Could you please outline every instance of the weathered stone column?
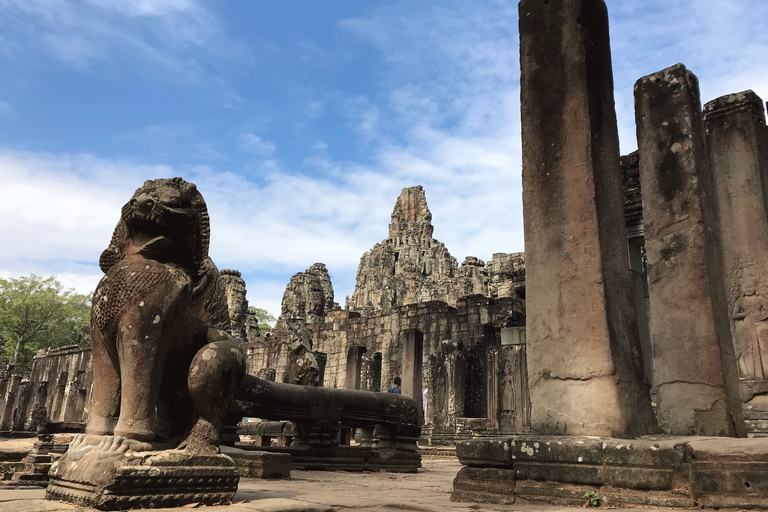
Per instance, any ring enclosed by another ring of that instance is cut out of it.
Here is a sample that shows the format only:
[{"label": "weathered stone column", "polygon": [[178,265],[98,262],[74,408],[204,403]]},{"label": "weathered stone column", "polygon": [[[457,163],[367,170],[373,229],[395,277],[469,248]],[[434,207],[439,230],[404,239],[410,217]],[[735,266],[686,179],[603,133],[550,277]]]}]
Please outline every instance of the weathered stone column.
[{"label": "weathered stone column", "polygon": [[345,379],[345,389],[356,390],[360,390],[361,380],[362,361],[363,355],[367,350],[366,347],[355,345],[349,348],[347,357]]},{"label": "weathered stone column", "polygon": [[520,18],[523,173],[523,195],[525,230],[528,367],[532,411],[531,428],[535,433],[633,437],[657,430],[642,369],[635,309],[631,294],[623,214],[618,135],[614,105],[607,11],[603,0],[522,0],[519,5]]},{"label": "weathered stone column", "polygon": [[[656,390],[657,412],[662,432],[674,435],[735,435],[743,431],[736,381],[723,372],[731,343],[727,308],[723,288],[716,215],[702,119],[697,77],[679,64],[641,79],[635,84],[635,100],[650,301],[650,332],[653,351],[653,382]],[[735,369],[731,347],[730,366]]]},{"label": "weathered stone column", "polygon": [[765,108],[761,99],[752,90],[724,96],[706,104],[704,108],[705,123],[708,151],[719,215],[721,248],[723,256],[724,274],[735,351],[740,377],[746,381],[762,381],[768,378],[768,295],[768,219],[766,213],[765,189],[768,184],[768,135],[766,131]]},{"label": "weathered stone column", "polygon": [[460,351],[457,350],[448,354],[446,361],[446,387],[445,391],[447,407],[447,414],[453,416],[465,416],[465,362],[464,357]]},{"label": "weathered stone column", "polygon": [[401,390],[402,394],[414,399],[420,404],[422,400],[422,388],[423,380],[422,376],[423,354],[423,333],[417,329],[406,329],[402,334],[403,351],[402,374],[402,383]]}]

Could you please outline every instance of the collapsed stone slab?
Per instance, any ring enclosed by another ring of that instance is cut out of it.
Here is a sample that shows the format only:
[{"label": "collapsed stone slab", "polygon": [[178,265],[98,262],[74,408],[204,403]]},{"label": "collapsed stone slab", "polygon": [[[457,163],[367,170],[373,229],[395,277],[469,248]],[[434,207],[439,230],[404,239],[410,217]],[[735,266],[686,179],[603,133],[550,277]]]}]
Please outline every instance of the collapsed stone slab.
[{"label": "collapsed stone slab", "polygon": [[466,441],[457,444],[457,456],[464,466],[455,479],[452,501],[471,501],[506,504],[535,502],[576,506],[585,504],[585,492],[596,492],[602,506],[644,505],[678,507],[697,507],[768,508],[768,438],[745,439],[712,437],[650,437],[633,440],[600,437],[524,435]]}]

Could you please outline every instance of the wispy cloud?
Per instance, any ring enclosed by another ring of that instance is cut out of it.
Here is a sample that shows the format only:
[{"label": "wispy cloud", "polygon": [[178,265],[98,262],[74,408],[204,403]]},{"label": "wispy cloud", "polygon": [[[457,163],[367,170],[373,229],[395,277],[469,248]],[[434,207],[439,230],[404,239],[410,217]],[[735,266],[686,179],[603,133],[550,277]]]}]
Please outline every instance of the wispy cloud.
[{"label": "wispy cloud", "polygon": [[7,118],[12,116],[15,112],[12,106],[8,103],[1,100],[0,101],[0,118]]},{"label": "wispy cloud", "polygon": [[725,94],[751,89],[768,101],[768,75],[762,62],[768,54],[768,33],[762,24],[754,21],[768,19],[768,3],[761,1],[727,0],[697,0],[693,2],[669,2],[661,0],[638,2],[626,0],[613,0],[608,2],[611,24],[612,45],[617,107],[623,153],[637,148],[634,120],[633,84],[641,77],[681,62],[697,75],[700,82],[703,103]]},{"label": "wispy cloud", "polygon": [[246,151],[265,158],[272,156],[276,150],[276,146],[274,143],[262,139],[258,136],[252,133],[245,133],[238,138],[239,142],[239,146],[241,150]]},{"label": "wispy cloud", "polygon": [[[369,50],[372,83],[360,84],[356,77],[340,76],[323,86],[305,84],[308,72],[287,85],[298,99],[293,118],[279,119],[287,125],[309,127],[302,142],[291,139],[292,150],[303,143],[305,152],[290,165],[282,154],[289,147],[275,130],[279,118],[273,111],[243,113],[221,139],[206,138],[194,128],[160,120],[147,120],[147,127],[126,136],[138,140],[179,141],[198,164],[155,165],[162,157],[124,159],[65,153],[0,152],[0,218],[15,220],[0,223],[0,272],[60,273],[91,288],[100,273],[94,263],[109,239],[121,206],[145,179],[180,175],[196,183],[208,202],[212,220],[211,254],[220,268],[238,268],[246,276],[250,302],[276,312],[289,276],[321,260],[329,266],[339,303],[352,289],[360,255],[385,237],[394,201],[403,186],[424,185],[436,235],[459,261],[469,254],[488,260],[494,252],[523,251],[517,6],[515,2],[442,0],[438,2],[393,1],[372,6],[365,17],[344,19],[336,26],[344,36]],[[139,60],[154,71],[196,86],[215,87],[231,107],[246,110],[255,103],[212,75],[200,57],[225,38],[210,5],[191,0],[80,0],[0,0],[0,60],[18,58],[32,47],[63,64],[92,73],[128,59]],[[768,100],[768,74],[760,64],[768,52],[768,32],[752,19],[768,19],[768,3],[730,0],[683,2],[607,0],[611,16],[617,109],[624,153],[635,149],[632,86],[639,77],[681,61],[700,76],[704,100],[750,87]],[[302,41],[295,61],[330,59],[333,53],[315,41]],[[328,73],[335,68],[315,62],[311,65]]]},{"label": "wispy cloud", "polygon": [[[0,52],[0,57],[22,66],[32,59],[47,58],[77,70],[92,73],[101,73],[112,67],[139,66],[159,79],[173,83],[198,86],[219,91],[222,103],[237,105],[238,96],[226,82],[206,69],[203,61],[210,58],[227,59],[227,54],[218,53],[227,37],[221,32],[217,19],[196,0],[82,0],[78,1],[56,0],[0,0],[0,27],[3,31],[4,50]],[[230,54],[239,54],[240,45],[232,41]]]}]

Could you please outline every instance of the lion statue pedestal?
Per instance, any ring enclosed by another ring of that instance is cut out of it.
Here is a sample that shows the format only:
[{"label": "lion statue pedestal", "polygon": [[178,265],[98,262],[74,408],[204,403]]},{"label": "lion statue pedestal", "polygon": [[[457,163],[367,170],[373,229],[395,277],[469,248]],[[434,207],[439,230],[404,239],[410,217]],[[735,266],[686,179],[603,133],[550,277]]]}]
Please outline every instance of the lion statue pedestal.
[{"label": "lion statue pedestal", "polygon": [[51,466],[47,499],[70,501],[102,510],[178,506],[190,503],[216,504],[232,500],[240,477],[233,460],[219,451],[224,416],[245,373],[245,359],[238,343],[223,330],[229,323],[226,301],[218,270],[208,256],[210,230],[206,204],[194,185],[178,178],[147,181],[124,206],[109,247],[102,253],[99,264],[105,274],[97,287],[92,302],[91,330],[94,382],[86,433],[75,438],[66,454]]},{"label": "lion statue pedestal", "polygon": [[237,490],[239,479],[238,469],[230,457],[223,455],[197,455],[185,450],[135,451],[130,440],[117,436],[90,436],[86,434],[76,437],[64,458],[53,464],[49,473],[49,485],[46,495],[47,499],[62,500],[101,510],[117,510],[173,507],[191,503],[210,505],[229,503]]}]

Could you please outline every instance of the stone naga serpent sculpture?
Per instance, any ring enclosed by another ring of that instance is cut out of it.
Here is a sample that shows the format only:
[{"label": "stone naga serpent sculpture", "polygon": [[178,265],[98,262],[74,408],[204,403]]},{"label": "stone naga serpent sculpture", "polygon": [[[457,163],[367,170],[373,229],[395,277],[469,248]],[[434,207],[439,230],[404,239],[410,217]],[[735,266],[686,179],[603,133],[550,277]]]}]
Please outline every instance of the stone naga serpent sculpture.
[{"label": "stone naga serpent sculpture", "polygon": [[97,436],[120,436],[130,450],[177,448],[201,454],[218,454],[224,415],[245,372],[244,357],[238,343],[221,328],[229,324],[226,302],[218,271],[208,255],[210,228],[206,204],[194,185],[179,178],[148,180],[122,208],[121,216],[109,246],[101,255],[100,266],[105,274],[94,293],[91,326],[94,384],[86,435],[96,443]]}]

